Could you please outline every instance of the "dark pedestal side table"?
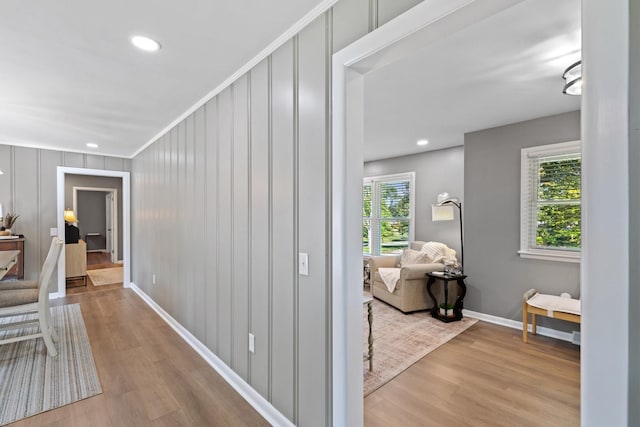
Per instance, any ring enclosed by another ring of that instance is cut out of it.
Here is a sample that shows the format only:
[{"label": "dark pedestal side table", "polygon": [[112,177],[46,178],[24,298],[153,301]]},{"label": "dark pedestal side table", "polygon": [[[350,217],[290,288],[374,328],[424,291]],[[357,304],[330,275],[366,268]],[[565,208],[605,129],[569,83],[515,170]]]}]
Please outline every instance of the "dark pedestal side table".
[{"label": "dark pedestal side table", "polygon": [[[457,321],[462,319],[463,299],[466,294],[466,286],[464,279],[468,276],[461,274],[450,274],[439,272],[427,273],[428,280],[427,283],[427,291],[433,302],[433,306],[431,312],[432,317],[436,318],[444,322],[448,322]],[[434,294],[432,289],[436,279],[443,282],[444,300],[439,302]],[[450,296],[455,298],[452,309],[447,307],[450,301],[449,282],[456,282],[457,293]],[[444,313],[440,313],[440,304],[444,304]]]}]

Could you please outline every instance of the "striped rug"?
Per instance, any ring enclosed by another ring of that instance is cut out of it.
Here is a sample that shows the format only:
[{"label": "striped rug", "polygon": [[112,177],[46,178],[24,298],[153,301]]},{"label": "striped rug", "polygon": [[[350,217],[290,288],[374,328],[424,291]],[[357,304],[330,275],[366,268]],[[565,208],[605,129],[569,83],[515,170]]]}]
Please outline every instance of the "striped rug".
[{"label": "striped rug", "polygon": [[[52,318],[60,340],[57,344],[58,356],[54,358],[48,357],[43,339],[33,339],[15,343],[0,345],[0,425],[4,425],[36,414],[56,408],[102,393],[101,387],[79,304],[52,307]],[[32,333],[38,327],[30,327],[19,330],[0,330],[0,338]],[[10,318],[0,319],[0,323],[7,323],[9,319],[18,320],[29,319],[28,315]]]}]

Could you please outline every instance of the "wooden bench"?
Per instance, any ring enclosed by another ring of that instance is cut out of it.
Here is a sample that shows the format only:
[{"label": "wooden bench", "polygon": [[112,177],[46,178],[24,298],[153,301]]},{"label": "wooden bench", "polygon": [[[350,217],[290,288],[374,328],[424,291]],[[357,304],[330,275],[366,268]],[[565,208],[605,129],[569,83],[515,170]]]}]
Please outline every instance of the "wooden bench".
[{"label": "wooden bench", "polygon": [[[522,321],[523,334],[522,338],[524,343],[527,343],[528,334],[528,315],[531,314],[532,335],[536,335],[537,323],[536,315],[539,315],[568,321],[580,324],[581,322],[581,315],[570,312],[562,311],[562,309],[554,310],[555,304],[549,304],[549,306],[545,308],[530,305],[529,302],[534,296],[541,295],[552,302],[555,301],[559,303],[563,303],[562,299],[571,299],[557,296],[543,294],[539,294],[536,289],[531,289],[523,294],[523,305],[522,309],[523,315],[523,323]],[[580,309],[579,300],[572,300],[572,305],[578,305],[578,313]],[[557,304],[561,306],[564,304]]]}]

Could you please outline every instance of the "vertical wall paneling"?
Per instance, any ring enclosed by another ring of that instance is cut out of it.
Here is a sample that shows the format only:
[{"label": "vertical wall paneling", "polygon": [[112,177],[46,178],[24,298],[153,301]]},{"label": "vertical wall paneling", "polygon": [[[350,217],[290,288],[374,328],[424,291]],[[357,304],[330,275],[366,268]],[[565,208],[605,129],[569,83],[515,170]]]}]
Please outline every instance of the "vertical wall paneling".
[{"label": "vertical wall paneling", "polygon": [[290,41],[273,53],[271,63],[271,124],[272,140],[271,167],[272,195],[271,200],[272,238],[271,243],[272,263],[270,326],[271,346],[270,365],[270,400],[284,415],[293,421],[294,409],[294,373],[292,369],[294,363],[294,277],[297,261],[295,250],[296,244],[293,231],[295,198],[294,193],[294,78],[293,74],[294,54],[294,42]]},{"label": "vertical wall paneling", "polygon": [[14,147],[14,162],[22,167],[13,168],[13,176],[15,192],[14,197],[14,212],[20,215],[13,228],[14,232],[25,235],[24,256],[25,280],[37,280],[40,257],[40,237],[38,232],[40,207],[39,202],[39,187],[40,168],[38,150],[33,148]]},{"label": "vertical wall paneling", "polygon": [[7,212],[12,209],[12,159],[13,147],[8,145],[0,145],[0,170],[3,171],[3,175],[0,175],[0,203],[2,206],[3,212]]},{"label": "vertical wall paneling", "polygon": [[[293,423],[300,425],[331,425],[331,310],[330,263],[331,219],[327,213],[330,207],[331,159],[330,125],[331,55],[419,2],[414,0],[342,0],[290,40],[131,161],[123,159],[104,158],[104,168],[133,169],[135,196],[133,205],[134,257],[134,281],[223,361]],[[99,165],[100,159],[66,152],[63,161],[68,166]],[[309,253],[310,276],[298,276],[298,252]],[[248,332],[255,335],[255,353],[248,353]],[[0,177],[0,197],[5,188],[14,188]],[[156,285],[147,284],[156,273]]]},{"label": "vertical wall paneling", "polygon": [[332,133],[332,103],[331,99],[333,82],[332,77],[333,35],[333,14],[330,9],[325,15],[326,28],[325,33],[325,52],[326,56],[325,67],[326,82],[324,87],[325,91],[325,173],[325,225],[324,229],[326,246],[325,251],[325,314],[327,321],[327,325],[325,329],[325,356],[325,397],[326,401],[325,412],[325,419],[333,419],[333,357],[332,336],[333,332],[332,323],[333,316],[332,295],[333,287],[331,278],[333,277],[332,271],[333,225],[331,212],[333,212],[331,190],[333,186],[332,160],[333,156]]},{"label": "vertical wall paneling", "polygon": [[383,25],[392,19],[400,15],[423,1],[424,0],[377,0],[377,15],[378,27]]},{"label": "vertical wall paneling", "polygon": [[64,162],[63,166],[67,167],[71,167],[84,168],[85,166],[85,155],[80,153],[63,152],[64,157],[63,162]]},{"label": "vertical wall paneling", "polygon": [[378,17],[378,6],[379,0],[370,0],[369,3],[369,32],[373,31],[378,28],[379,24]]},{"label": "vertical wall paneling", "polygon": [[233,265],[232,300],[233,310],[232,314],[233,346],[233,369],[246,381],[248,377],[248,349],[249,317],[248,306],[250,297],[248,286],[248,259],[249,191],[248,174],[249,170],[248,131],[248,78],[246,74],[233,84],[233,188],[232,192],[233,214]]},{"label": "vertical wall paneling", "polygon": [[[4,173],[0,178],[0,200],[4,213],[13,212],[20,215],[13,228],[14,232],[25,235],[25,280],[36,280],[39,274],[42,263],[48,251],[50,242],[50,228],[56,227],[57,215],[57,205],[56,168],[68,162],[76,165],[85,163],[83,154],[4,145],[0,144],[0,168]],[[53,292],[57,291],[57,276],[55,273],[49,288]],[[105,163],[107,158],[95,155],[97,162]],[[58,231],[63,234],[63,229]]]},{"label": "vertical wall paneling", "polygon": [[[58,151],[48,150],[39,150],[39,161],[40,165],[39,182],[39,224],[40,252],[39,257],[36,263],[37,267],[41,266],[48,252],[51,240],[49,227],[55,227],[57,220],[57,196],[56,191],[49,191],[49,188],[57,173],[57,167],[62,164],[62,153]],[[58,283],[57,268],[53,275],[49,288],[50,292],[57,292],[58,288]]]},{"label": "vertical wall paneling", "polygon": [[187,315],[186,324],[191,331],[195,331],[196,312],[195,309],[195,290],[196,284],[194,280],[194,271],[196,267],[194,263],[196,255],[194,251],[196,244],[194,232],[196,225],[195,218],[196,210],[194,197],[195,187],[194,177],[195,161],[195,113],[188,116],[185,120],[185,135],[184,184],[182,185],[184,197],[182,215],[182,220],[185,224],[182,248],[186,251],[187,258],[184,263],[184,268],[182,275],[185,285],[185,307],[187,311]]},{"label": "vertical wall paneling", "polygon": [[250,228],[250,272],[251,294],[250,332],[254,334],[256,343],[256,351],[251,356],[251,384],[263,397],[268,398],[269,371],[269,317],[270,307],[269,292],[271,263],[270,240],[270,229],[271,215],[269,207],[271,181],[269,164],[270,154],[269,60],[264,60],[251,71],[250,88],[251,99],[250,106],[251,139],[250,168],[251,173],[250,190],[251,221]]},{"label": "vertical wall paneling", "polygon": [[186,205],[186,195],[187,191],[186,184],[187,169],[186,162],[186,119],[178,123],[178,140],[177,191],[178,198],[176,220],[176,226],[179,232],[175,242],[181,251],[186,255],[180,262],[173,265],[177,276],[175,281],[178,312],[179,312],[177,319],[186,326],[190,310],[186,299],[186,295],[190,286],[185,279],[188,261],[188,254],[186,234],[189,225],[187,219],[187,210],[191,208]]},{"label": "vertical wall paneling", "polygon": [[126,159],[121,158],[109,157],[105,157],[104,168],[108,170],[110,170],[125,171],[124,166],[124,160]]},{"label": "vertical wall paneling", "polygon": [[340,1],[334,5],[331,11],[333,18],[333,52],[336,52],[347,46],[357,39],[367,34],[369,30],[369,18],[370,0],[353,0],[351,1]]},{"label": "vertical wall paneling", "polygon": [[194,131],[195,135],[194,148],[194,158],[193,169],[191,173],[191,179],[194,183],[193,203],[192,207],[194,216],[191,227],[190,240],[192,248],[192,262],[194,290],[194,319],[195,323],[194,334],[202,343],[206,342],[205,328],[206,324],[205,314],[206,310],[205,295],[207,283],[205,272],[205,266],[207,262],[201,262],[206,251],[206,239],[201,238],[207,233],[205,218],[205,200],[206,196],[205,187],[205,168],[206,152],[205,105],[194,112]]},{"label": "vertical wall paneling", "polygon": [[105,168],[105,158],[104,156],[94,155],[86,155],[86,167],[90,169],[97,169],[104,170]]},{"label": "vertical wall paneling", "polygon": [[227,365],[232,366],[231,353],[232,327],[231,323],[232,313],[232,258],[234,241],[232,231],[233,227],[232,204],[233,173],[232,169],[233,161],[232,139],[233,125],[233,101],[232,87],[226,89],[219,94],[218,112],[219,124],[218,188],[218,252],[219,265],[217,310],[218,316],[218,355]]},{"label": "vertical wall paneling", "polygon": [[328,324],[326,313],[326,288],[327,284],[326,269],[326,189],[325,185],[326,167],[326,90],[327,82],[326,63],[331,57],[327,54],[325,17],[321,16],[299,34],[299,165],[299,244],[300,252],[309,253],[309,276],[299,276],[299,370],[299,395],[306,397],[299,401],[299,422],[306,424],[326,418],[326,389],[317,385],[326,383],[330,374],[326,372],[327,360],[326,328]]},{"label": "vertical wall paneling", "polygon": [[[181,225],[177,222],[180,207],[179,202],[178,171],[178,125],[170,131],[170,148],[169,152],[170,156],[170,169],[169,174],[170,178],[169,193],[171,198],[171,202],[169,208],[168,228],[179,230]],[[181,318],[183,313],[175,313],[179,309],[178,300],[178,294],[183,291],[176,285],[179,278],[177,265],[180,263],[174,261],[180,259],[182,248],[178,245],[177,241],[173,241],[170,249],[172,253],[172,258],[166,266],[166,277],[167,283],[165,284],[169,289],[170,300],[169,305],[171,314],[177,319]],[[176,240],[180,236],[175,236]]]},{"label": "vertical wall paneling", "polygon": [[218,207],[219,179],[218,156],[219,150],[218,137],[219,133],[218,118],[218,97],[205,104],[205,145],[206,163],[205,178],[206,200],[206,216],[205,220],[206,226],[206,280],[205,299],[207,308],[205,320],[206,326],[206,345],[218,355],[218,304],[219,272],[220,260],[218,256],[219,237],[219,220]]}]

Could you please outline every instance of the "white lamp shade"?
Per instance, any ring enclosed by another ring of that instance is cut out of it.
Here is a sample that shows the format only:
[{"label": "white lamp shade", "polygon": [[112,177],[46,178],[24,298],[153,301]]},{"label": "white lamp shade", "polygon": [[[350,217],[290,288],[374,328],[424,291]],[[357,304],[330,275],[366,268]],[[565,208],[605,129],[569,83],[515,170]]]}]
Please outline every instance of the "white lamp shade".
[{"label": "white lamp shade", "polygon": [[454,219],[454,210],[452,205],[445,206],[440,206],[432,205],[432,221],[445,221]]}]

